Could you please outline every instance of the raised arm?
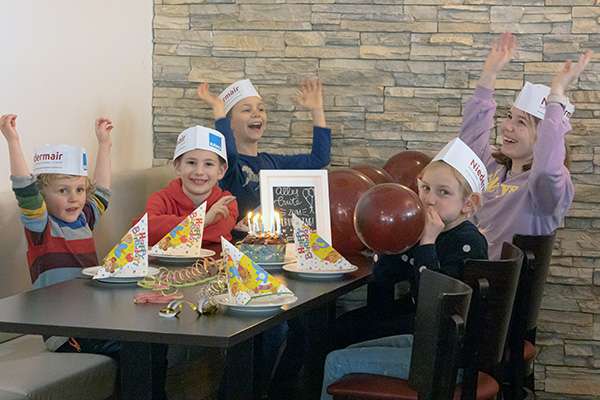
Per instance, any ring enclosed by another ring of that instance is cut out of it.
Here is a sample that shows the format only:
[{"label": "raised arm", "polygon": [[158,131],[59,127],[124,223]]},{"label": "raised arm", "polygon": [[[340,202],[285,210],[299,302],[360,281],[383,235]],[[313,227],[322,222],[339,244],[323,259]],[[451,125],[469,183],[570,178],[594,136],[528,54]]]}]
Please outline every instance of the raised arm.
[{"label": "raised arm", "polygon": [[211,92],[208,83],[204,82],[197,87],[197,96],[211,107],[215,121],[215,128],[225,136],[226,144],[228,167],[224,180],[236,171],[235,167],[238,161],[238,153],[234,135],[231,129],[230,120],[226,117],[224,101]]},{"label": "raised arm", "polygon": [[490,134],[494,124],[494,117],[496,110],[496,104],[493,98],[493,93],[497,75],[510,61],[515,53],[517,44],[516,39],[511,33],[503,33],[500,37],[492,43],[490,51],[485,61],[477,87],[472,98],[468,100],[464,107],[463,117],[463,121],[461,129],[460,138],[473,149],[473,151],[487,164],[491,159],[491,152],[489,144]]},{"label": "raised arm", "polygon": [[21,177],[32,175],[27,164],[23,153],[19,136],[16,129],[16,123],[17,115],[11,114],[0,116],[0,129],[7,142],[10,162],[11,175]]},{"label": "raised arm", "polygon": [[572,129],[568,119],[565,115],[564,105],[566,101],[565,92],[569,85],[577,79],[591,59],[593,53],[588,51],[581,55],[576,65],[567,60],[553,78],[545,116],[538,126],[538,135],[534,148],[534,160],[529,178],[529,191],[539,210],[547,214],[554,214],[561,205],[566,209],[571,202],[573,197],[573,187],[568,170],[564,167],[565,153],[565,135]]},{"label": "raised arm", "polygon": [[98,143],[98,149],[96,157],[96,165],[94,173],[94,183],[98,186],[106,189],[110,189],[111,183],[111,161],[110,156],[112,144],[111,132],[113,128],[113,124],[111,120],[105,117],[101,117],[95,120],[95,130]]}]

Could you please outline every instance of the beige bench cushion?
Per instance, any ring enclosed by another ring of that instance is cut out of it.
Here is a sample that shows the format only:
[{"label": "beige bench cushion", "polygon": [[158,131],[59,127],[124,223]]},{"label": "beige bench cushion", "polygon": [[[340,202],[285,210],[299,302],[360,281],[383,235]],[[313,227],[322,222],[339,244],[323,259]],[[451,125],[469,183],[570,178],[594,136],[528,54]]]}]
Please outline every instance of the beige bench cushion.
[{"label": "beige bench cushion", "polygon": [[[0,400],[25,398],[35,400],[78,400],[82,399],[93,400],[104,400],[110,397],[114,391],[117,371],[117,363],[109,357],[91,354],[76,354],[54,353],[47,351],[40,336],[34,335],[26,335],[1,344],[0,346]],[[6,394],[14,397],[2,397]]]}]

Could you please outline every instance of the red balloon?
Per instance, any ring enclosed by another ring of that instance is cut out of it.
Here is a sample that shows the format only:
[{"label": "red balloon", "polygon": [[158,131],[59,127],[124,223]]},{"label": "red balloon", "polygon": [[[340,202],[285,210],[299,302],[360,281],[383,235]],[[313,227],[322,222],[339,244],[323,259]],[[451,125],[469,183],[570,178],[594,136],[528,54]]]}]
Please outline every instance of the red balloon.
[{"label": "red balloon", "polygon": [[376,184],[387,183],[391,183],[395,182],[394,178],[386,171],[382,168],[377,167],[365,164],[353,166],[351,168],[360,172],[364,174],[372,180]]},{"label": "red balloon", "polygon": [[391,157],[386,163],[383,168],[393,177],[396,182],[408,187],[417,193],[417,176],[422,170],[431,160],[431,158],[421,152],[415,151],[403,151]]},{"label": "red balloon", "polygon": [[333,247],[344,256],[349,255],[357,254],[364,249],[364,246],[356,234],[353,221],[355,207],[361,195],[374,186],[373,181],[363,174],[352,169],[346,168],[330,171],[328,172],[330,207],[331,225]]},{"label": "red balloon", "polygon": [[402,185],[394,183],[388,183],[375,186],[362,195],[356,206],[354,216],[354,226],[359,239],[368,247],[377,253],[390,254],[396,254],[403,253],[419,241],[423,233],[425,221],[425,213],[423,205],[415,192]]}]

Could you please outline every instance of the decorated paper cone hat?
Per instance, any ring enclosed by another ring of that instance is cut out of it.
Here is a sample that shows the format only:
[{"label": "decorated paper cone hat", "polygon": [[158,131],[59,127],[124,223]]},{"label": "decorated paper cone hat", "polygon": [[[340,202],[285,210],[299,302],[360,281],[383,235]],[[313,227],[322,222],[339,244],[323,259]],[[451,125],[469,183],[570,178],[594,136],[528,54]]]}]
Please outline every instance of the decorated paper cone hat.
[{"label": "decorated paper cone hat", "polygon": [[276,294],[293,294],[288,288],[253,261],[228,241],[222,237],[223,260],[227,274],[228,284],[228,292],[231,299],[239,304],[246,304],[253,298]]},{"label": "decorated paper cone hat", "polygon": [[206,209],[206,201],[198,207],[150,249],[150,255],[157,256],[165,256],[200,257],[204,226]]},{"label": "decorated paper cone hat", "polygon": [[148,247],[147,240],[148,236],[147,227],[147,214],[144,215],[123,237],[113,248],[103,260],[103,264],[94,277],[94,279],[112,277],[121,277],[144,276],[148,275]]},{"label": "decorated paper cone hat", "polygon": [[243,79],[235,82],[224,90],[219,96],[220,99],[224,101],[225,107],[225,113],[228,113],[237,103],[245,98],[250,97],[261,97],[249,79]]},{"label": "decorated paper cone hat", "polygon": [[60,174],[82,176],[88,176],[88,165],[87,154],[84,148],[78,146],[62,145],[46,145],[39,148],[34,152],[33,163],[33,174],[36,175],[49,173],[52,174]]},{"label": "decorated paper cone hat", "polygon": [[296,248],[298,267],[301,270],[329,270],[342,271],[356,268],[349,262],[314,230],[304,223],[300,218],[293,214],[292,217],[292,223],[294,231],[294,240]]},{"label": "decorated paper cone hat", "polygon": [[219,131],[198,125],[186,129],[178,136],[174,153],[173,160],[177,159],[181,155],[189,151],[197,149],[205,150],[216,153],[219,156],[227,163],[227,156],[225,140],[224,136]]},{"label": "decorated paper cone hat", "polygon": [[[529,82],[525,82],[524,86],[518,95],[513,105],[520,110],[525,112],[539,119],[543,119],[545,114],[547,104],[546,99],[550,93],[550,87],[540,84],[533,84]],[[567,100],[567,104],[565,106],[565,116],[569,116],[573,114],[575,106]]]},{"label": "decorated paper cone hat", "polygon": [[433,158],[432,162],[442,160],[451,166],[463,176],[471,188],[473,192],[480,193],[484,191],[487,186],[487,170],[485,165],[469,146],[464,143],[460,138],[454,138]]}]

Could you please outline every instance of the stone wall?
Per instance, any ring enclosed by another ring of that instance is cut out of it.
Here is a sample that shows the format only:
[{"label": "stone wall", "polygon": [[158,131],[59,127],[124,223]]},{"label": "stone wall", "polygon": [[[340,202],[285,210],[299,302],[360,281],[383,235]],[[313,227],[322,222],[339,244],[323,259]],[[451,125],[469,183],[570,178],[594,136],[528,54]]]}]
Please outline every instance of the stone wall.
[{"label": "stone wall", "polygon": [[[576,58],[583,49],[590,48],[600,53],[600,2],[592,0],[447,0],[155,0],[154,37],[154,140],[156,165],[171,157],[177,132],[193,124],[211,124],[209,110],[195,98],[195,88],[200,81],[208,81],[216,92],[238,78],[251,78],[268,104],[269,126],[260,148],[282,152],[308,151],[311,135],[309,113],[296,107],[292,100],[298,83],[304,78],[318,76],[325,82],[325,113],[334,133],[332,166],[366,162],[380,165],[399,150],[412,149],[433,153],[458,132],[463,104],[472,92],[491,39],[504,30],[517,33],[520,46],[518,58],[500,75],[497,86],[498,116],[502,116],[525,80],[546,84],[564,58]],[[577,195],[564,227],[560,231],[539,322],[539,354],[536,365],[536,386],[542,399],[590,399],[600,395],[600,173],[600,78],[600,62],[592,63],[570,95],[577,107],[569,140],[572,152],[572,171]]]}]

